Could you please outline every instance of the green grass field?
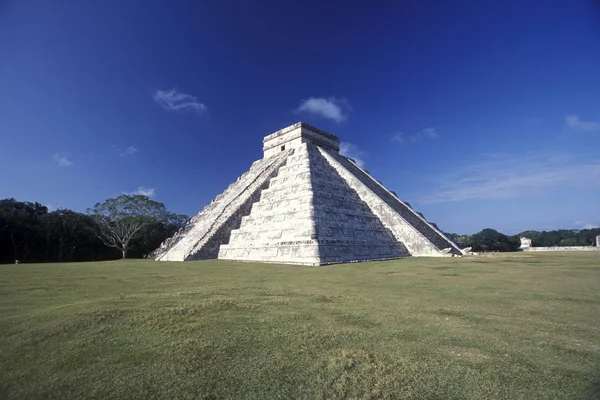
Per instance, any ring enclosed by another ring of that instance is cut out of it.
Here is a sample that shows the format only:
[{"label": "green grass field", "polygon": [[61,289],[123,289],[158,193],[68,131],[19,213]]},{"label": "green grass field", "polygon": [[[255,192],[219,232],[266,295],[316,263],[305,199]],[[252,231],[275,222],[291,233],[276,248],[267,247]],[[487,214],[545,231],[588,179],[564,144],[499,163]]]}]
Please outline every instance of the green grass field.
[{"label": "green grass field", "polygon": [[399,398],[416,399],[600,399],[600,253],[584,253],[516,254],[487,258],[412,259],[339,265],[320,268],[211,261],[180,263],[160,263],[142,260],[74,264],[0,265],[0,398],[17,399],[99,399],[202,398],[309,399]]}]

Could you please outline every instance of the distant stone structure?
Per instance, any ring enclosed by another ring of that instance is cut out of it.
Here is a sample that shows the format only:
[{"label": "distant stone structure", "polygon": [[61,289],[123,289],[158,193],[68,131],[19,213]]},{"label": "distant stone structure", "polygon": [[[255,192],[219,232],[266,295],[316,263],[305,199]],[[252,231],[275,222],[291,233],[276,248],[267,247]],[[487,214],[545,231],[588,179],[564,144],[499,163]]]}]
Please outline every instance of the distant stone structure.
[{"label": "distant stone structure", "polygon": [[532,240],[528,238],[522,237],[520,238],[521,244],[520,249],[523,249],[530,248],[532,244]]},{"label": "distant stone structure", "polygon": [[540,247],[533,247],[531,239],[523,237],[520,238],[521,242],[520,250],[525,251],[596,251],[600,250],[600,246],[598,246],[598,241],[600,236],[596,236],[596,246],[562,246]]},{"label": "distant stone structure", "polygon": [[600,248],[595,246],[553,246],[551,247],[532,247],[524,249],[522,250],[526,251],[600,251]]},{"label": "distant stone structure", "polygon": [[596,237],[596,247],[600,248],[600,235],[599,235],[597,236]]},{"label": "distant stone structure", "polygon": [[249,169],[208,205],[181,230],[161,245],[154,253],[156,261],[178,261],[217,258],[221,259],[313,265],[396,258],[407,256],[442,256],[463,255],[461,249],[406,202],[402,201],[351,159],[339,154],[339,138],[305,123],[300,122],[265,137],[263,141],[264,158],[254,162]]}]

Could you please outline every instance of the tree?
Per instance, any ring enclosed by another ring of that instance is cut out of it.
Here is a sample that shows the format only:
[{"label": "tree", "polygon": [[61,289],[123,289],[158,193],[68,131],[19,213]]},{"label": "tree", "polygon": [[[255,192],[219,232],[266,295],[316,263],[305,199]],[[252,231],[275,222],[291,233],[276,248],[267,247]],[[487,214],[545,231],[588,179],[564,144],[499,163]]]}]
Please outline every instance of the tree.
[{"label": "tree", "polygon": [[136,254],[144,258],[147,258],[151,252],[155,250],[168,238],[172,236],[181,228],[182,228],[189,219],[187,215],[168,213],[165,220],[159,221],[155,221],[149,224],[142,229],[140,235],[132,243],[131,248]]},{"label": "tree", "polygon": [[563,246],[587,246],[594,245],[596,236],[600,234],[600,228],[591,228],[593,229],[571,230],[539,231],[525,231],[519,234],[520,236],[532,239],[532,247],[538,247]]},{"label": "tree", "polygon": [[[113,205],[109,200],[96,206],[97,216],[91,209],[89,215],[66,209],[60,209],[50,212],[39,202],[23,202],[10,198],[0,199],[0,263],[13,263],[17,260],[29,262],[44,262],[87,261],[114,259],[122,255],[124,246],[126,256],[128,251],[135,257],[146,256],[166,239],[174,234],[188,220],[187,216],[166,212],[162,204],[143,199],[137,203],[147,206],[145,212],[143,207],[126,206],[126,201],[119,203],[116,198]],[[147,220],[149,224],[144,224],[138,233],[134,233],[127,245],[107,246],[106,242],[111,240],[100,234],[101,220],[108,220],[108,225],[116,229],[122,222]],[[113,216],[118,215],[120,210],[129,219],[116,221],[110,218],[111,214],[110,210],[114,211]]]},{"label": "tree", "polygon": [[471,242],[473,250],[478,251],[516,251],[520,246],[520,241],[517,237],[505,235],[495,230],[487,228],[471,236]]},{"label": "tree", "polygon": [[114,198],[108,199],[102,203],[98,203],[92,208],[87,211],[95,219],[97,226],[97,235],[105,245],[121,250],[123,259],[127,257],[127,253],[131,242],[140,236],[143,229],[158,221],[163,221],[167,220],[169,215],[164,204],[150,199],[149,197],[141,195],[128,195],[124,194]]},{"label": "tree", "polygon": [[[13,198],[0,200],[0,246],[3,248],[11,248],[13,255],[13,261],[20,260],[28,260],[31,255],[39,257],[39,254],[34,254],[41,236],[41,217],[48,212],[48,208],[39,203],[23,202],[18,201]],[[5,255],[3,255],[4,262],[6,260]]]},{"label": "tree", "polygon": [[456,244],[461,248],[473,247],[471,242],[472,240],[470,235],[464,235],[453,233],[446,233],[444,234],[448,237]]},{"label": "tree", "polygon": [[[66,255],[68,260],[72,262],[75,252],[79,247],[92,241],[95,239],[95,221],[88,215],[65,209],[59,209],[46,214],[42,218],[42,225],[44,226],[46,238],[45,260],[54,259],[59,262],[64,261]],[[50,250],[53,250],[51,255]]]}]

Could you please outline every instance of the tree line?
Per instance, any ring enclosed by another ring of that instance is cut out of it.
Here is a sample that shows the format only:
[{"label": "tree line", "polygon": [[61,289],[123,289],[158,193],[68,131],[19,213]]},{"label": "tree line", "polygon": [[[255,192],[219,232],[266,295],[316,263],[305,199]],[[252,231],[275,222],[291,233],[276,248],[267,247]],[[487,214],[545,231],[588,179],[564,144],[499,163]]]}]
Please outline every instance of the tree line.
[{"label": "tree line", "polygon": [[600,235],[600,228],[596,228],[592,229],[572,230],[537,231],[524,231],[518,235],[524,237],[531,239],[533,247],[567,246],[589,246],[595,244],[596,236]]},{"label": "tree line", "polygon": [[472,247],[472,251],[516,251],[520,246],[520,238],[525,237],[531,239],[533,247],[572,246],[589,246],[594,245],[596,236],[600,235],[600,228],[575,230],[536,231],[532,230],[522,232],[516,235],[505,235],[493,229],[488,228],[472,235],[463,235],[452,233],[445,234],[461,247]]},{"label": "tree line", "polygon": [[[67,209],[50,210],[40,203],[24,202],[9,198],[0,200],[0,263],[29,262],[60,262],[110,260],[121,258],[145,258],[165,240],[170,237],[189,220],[188,216],[169,212],[164,205],[145,196],[124,194],[97,204],[83,213]],[[472,235],[446,234],[462,248],[471,247],[473,251],[516,251],[520,246],[520,237],[531,238],[533,247],[552,246],[587,246],[595,244],[595,237],[600,234],[600,228],[577,230],[525,231],[517,235],[509,236],[492,229],[485,229]]]},{"label": "tree line", "polygon": [[185,215],[169,212],[164,204],[150,199],[146,196],[125,194],[97,204],[83,213],[67,209],[49,211],[47,207],[37,202],[18,201],[13,198],[0,199],[0,263],[29,262],[61,262],[111,260],[121,258],[145,258],[166,239],[171,236],[185,224],[189,218]]}]

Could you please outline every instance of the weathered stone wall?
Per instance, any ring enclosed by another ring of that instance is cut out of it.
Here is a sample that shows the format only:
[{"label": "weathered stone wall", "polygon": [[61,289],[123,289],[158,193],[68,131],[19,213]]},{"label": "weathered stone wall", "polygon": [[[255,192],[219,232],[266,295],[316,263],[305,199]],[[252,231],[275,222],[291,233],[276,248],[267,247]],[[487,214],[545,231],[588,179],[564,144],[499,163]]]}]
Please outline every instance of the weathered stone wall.
[{"label": "weathered stone wall", "polygon": [[520,238],[521,246],[520,244],[520,249],[530,248],[532,244],[532,240],[528,238],[522,237]]},{"label": "weathered stone wall", "polygon": [[243,217],[239,228],[231,231],[229,243],[220,246],[219,259],[294,263],[310,265],[319,265],[318,242],[312,237],[315,233],[310,176],[310,167],[305,143],[287,158],[285,166],[280,168],[277,175],[271,179],[269,187],[261,192],[260,200],[254,204],[248,216]]},{"label": "weathered stone wall", "polygon": [[404,245],[396,239],[388,227],[384,225],[357,193],[330,164],[323,155],[324,150],[320,147],[310,146],[309,151],[311,158],[311,182],[313,186],[315,214],[315,222],[319,244],[319,252],[322,264],[356,261],[396,258],[409,255],[408,251]]},{"label": "weathered stone wall", "polygon": [[341,262],[396,258],[409,255],[403,244],[397,241],[389,230],[327,162],[315,145],[304,143],[280,170],[278,176],[272,179],[270,187],[262,192],[261,200],[253,206],[249,216],[244,218],[239,229],[232,231],[229,244],[221,246],[219,258],[320,265]]},{"label": "weathered stone wall", "polygon": [[359,179],[365,185],[390,206],[405,220],[437,247],[439,251],[449,248],[451,253],[459,255],[462,254],[460,249],[436,227],[434,223],[426,221],[422,214],[415,211],[406,203],[401,200],[390,192],[378,181],[372,177],[354,163],[344,157],[334,155],[338,161]]},{"label": "weathered stone wall", "polygon": [[600,251],[600,247],[588,246],[555,246],[553,247],[532,247],[522,248],[522,251]]},{"label": "weathered stone wall", "polygon": [[218,258],[220,246],[229,242],[231,231],[235,229],[239,228],[242,218],[249,214],[253,203],[259,200],[261,190],[267,188],[269,183],[265,182],[260,189],[255,191],[240,207],[231,208],[236,210],[231,214],[224,214],[214,226],[218,227],[214,233],[210,235],[206,235],[206,241],[199,241],[185,261],[208,259],[214,259]]},{"label": "weathered stone wall", "polygon": [[250,207],[254,199],[258,197],[262,188],[266,187],[271,178],[276,175],[279,168],[284,164],[289,153],[289,150],[269,159],[262,159],[254,163],[251,168],[227,188],[223,193],[218,196],[195,217],[179,232],[175,236],[164,243],[156,252],[155,259],[162,261],[179,261],[202,258],[216,257],[218,249],[218,242],[227,241],[229,230],[238,225],[242,216]]},{"label": "weathered stone wall", "polygon": [[[443,256],[449,254],[462,254],[460,249],[433,226],[428,223],[417,213],[388,191],[377,181],[345,157],[320,150],[327,159],[331,165],[361,197],[373,211],[394,234],[397,240],[402,241],[412,256]],[[444,249],[450,249],[449,253]]]},{"label": "weathered stone wall", "polygon": [[290,149],[295,149],[302,146],[303,143],[311,143],[316,144],[331,151],[339,152],[339,138],[335,136],[302,122],[300,122],[265,137],[263,141],[263,146],[264,158],[268,158],[282,151]]}]

